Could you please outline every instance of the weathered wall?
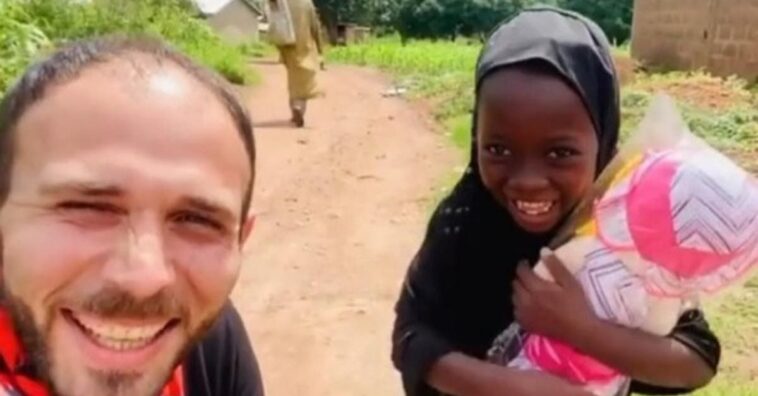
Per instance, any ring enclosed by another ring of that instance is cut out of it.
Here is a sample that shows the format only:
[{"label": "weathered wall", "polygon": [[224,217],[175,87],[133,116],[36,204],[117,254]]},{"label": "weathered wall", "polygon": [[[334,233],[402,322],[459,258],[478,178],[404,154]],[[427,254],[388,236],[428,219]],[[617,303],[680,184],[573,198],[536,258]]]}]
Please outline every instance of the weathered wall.
[{"label": "weathered wall", "polygon": [[737,74],[750,79],[758,78],[758,0],[636,0],[635,4],[632,39],[632,53],[634,57],[649,65],[685,69],[704,68],[718,75],[726,75]]},{"label": "weathered wall", "polygon": [[259,39],[258,14],[240,0],[234,0],[218,12],[208,18],[209,24],[222,36],[228,40],[241,43]]}]

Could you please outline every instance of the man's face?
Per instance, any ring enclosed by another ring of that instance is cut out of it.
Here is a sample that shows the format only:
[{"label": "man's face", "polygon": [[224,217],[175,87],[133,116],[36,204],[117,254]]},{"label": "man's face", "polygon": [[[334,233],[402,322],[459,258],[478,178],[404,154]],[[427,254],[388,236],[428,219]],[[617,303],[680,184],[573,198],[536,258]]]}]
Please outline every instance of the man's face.
[{"label": "man's face", "polygon": [[0,213],[0,230],[2,237],[2,283],[6,301],[28,348],[57,393],[68,396],[91,395],[153,396],[164,384],[184,351],[206,330],[224,304],[238,276],[240,262],[239,229],[243,196],[251,176],[246,152],[231,117],[216,97],[179,69],[142,60],[147,65],[138,73],[121,60],[89,68],[73,81],[51,88],[43,99],[28,110],[19,121],[11,189],[7,201]]}]

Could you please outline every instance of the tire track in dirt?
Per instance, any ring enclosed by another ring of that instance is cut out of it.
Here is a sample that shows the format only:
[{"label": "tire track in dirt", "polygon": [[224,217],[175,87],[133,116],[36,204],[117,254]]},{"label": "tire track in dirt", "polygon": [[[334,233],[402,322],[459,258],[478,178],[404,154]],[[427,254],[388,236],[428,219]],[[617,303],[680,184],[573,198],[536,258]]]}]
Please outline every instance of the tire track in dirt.
[{"label": "tire track in dirt", "polygon": [[423,237],[431,200],[439,195],[435,190],[458,161],[457,154],[420,108],[402,99],[381,96],[390,86],[389,80],[376,71],[337,65],[319,77],[327,95],[309,104],[306,130],[295,130],[285,123],[289,117],[284,70],[280,65],[260,64],[264,82],[246,94],[255,123],[258,153],[257,178],[253,209],[258,215],[256,227],[246,250],[249,254],[233,297],[248,327],[260,362],[268,395],[277,396],[362,396],[400,395],[400,382],[390,363],[390,331],[393,319],[392,307],[408,264]]}]

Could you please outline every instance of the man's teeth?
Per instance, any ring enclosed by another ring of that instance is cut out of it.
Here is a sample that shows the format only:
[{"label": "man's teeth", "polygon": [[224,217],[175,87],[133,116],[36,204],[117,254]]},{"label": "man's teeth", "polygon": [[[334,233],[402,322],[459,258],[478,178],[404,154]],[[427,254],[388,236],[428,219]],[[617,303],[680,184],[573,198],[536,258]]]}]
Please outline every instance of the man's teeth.
[{"label": "man's teeth", "polygon": [[77,323],[93,338],[102,346],[111,349],[120,351],[139,348],[145,346],[154,340],[162,330],[166,327],[167,323],[142,326],[126,326],[109,324],[85,318],[75,317]]},{"label": "man's teeth", "polygon": [[516,206],[519,211],[528,215],[534,216],[544,214],[550,211],[553,205],[553,201],[536,201],[532,202],[528,201],[516,201]]},{"label": "man's teeth", "polygon": [[96,335],[92,335],[96,338],[97,343],[103,347],[113,350],[118,351],[123,351],[137,349],[147,346],[152,340],[152,338],[145,339],[137,341],[115,341],[111,339],[105,338],[100,337]]}]

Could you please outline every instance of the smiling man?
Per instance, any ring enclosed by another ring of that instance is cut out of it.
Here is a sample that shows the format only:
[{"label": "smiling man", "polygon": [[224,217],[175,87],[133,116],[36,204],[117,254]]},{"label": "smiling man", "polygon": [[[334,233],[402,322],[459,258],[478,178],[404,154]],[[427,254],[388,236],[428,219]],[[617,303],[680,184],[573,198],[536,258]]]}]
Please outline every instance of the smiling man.
[{"label": "smiling man", "polygon": [[246,111],[221,79],[156,41],[109,39],[75,43],[29,69],[6,95],[0,108],[0,239],[2,243],[2,307],[0,311],[0,395],[123,396],[201,396],[263,395],[259,373],[242,321],[227,300],[239,274],[242,245],[251,230],[252,218],[248,215],[254,179],[254,146],[251,124]]}]

